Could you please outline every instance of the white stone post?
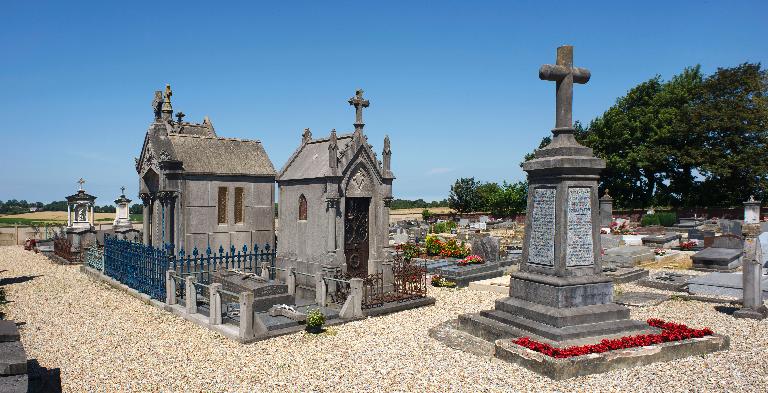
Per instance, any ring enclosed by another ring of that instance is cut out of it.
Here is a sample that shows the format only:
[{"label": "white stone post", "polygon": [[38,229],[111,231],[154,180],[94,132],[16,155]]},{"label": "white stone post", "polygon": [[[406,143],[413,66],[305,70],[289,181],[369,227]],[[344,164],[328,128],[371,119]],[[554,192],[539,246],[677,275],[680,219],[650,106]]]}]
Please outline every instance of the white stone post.
[{"label": "white stone post", "polygon": [[321,307],[325,307],[326,305],[327,291],[327,287],[325,281],[321,272],[315,273],[316,289],[316,303]]},{"label": "white stone post", "polygon": [[220,291],[222,287],[222,283],[213,283],[210,287],[210,308],[209,323],[212,325],[218,325],[222,324],[222,313],[221,296]]},{"label": "white stone post", "polygon": [[349,319],[361,317],[363,316],[362,309],[363,287],[363,279],[359,278],[352,278],[350,281],[350,294],[342,307],[339,314],[342,319]]},{"label": "white stone post", "polygon": [[269,280],[270,274],[270,266],[268,262],[262,262],[261,265],[261,272],[260,277],[265,280]]},{"label": "white stone post", "polygon": [[287,273],[286,280],[286,284],[288,288],[288,294],[291,295],[295,295],[296,291],[296,272],[294,267],[289,267]]},{"label": "white stone post", "polygon": [[166,305],[173,305],[177,304],[176,293],[175,294],[176,282],[175,270],[166,270]]},{"label": "white stone post", "polygon": [[754,197],[750,197],[750,199],[744,203],[745,210],[744,215],[744,224],[756,224],[760,222],[761,201],[755,201]]},{"label": "white stone post", "polygon": [[188,314],[192,314],[197,313],[197,305],[195,285],[195,281],[194,277],[190,275],[186,277],[185,285],[186,305],[186,310]]},{"label": "white stone post", "polygon": [[72,226],[72,220],[71,209],[71,205],[69,202],[67,205],[67,226],[70,227]]},{"label": "white stone post", "polygon": [[239,297],[240,301],[240,316],[239,337],[246,340],[254,337],[254,308],[253,310],[254,294],[250,291],[245,292],[241,292]]}]

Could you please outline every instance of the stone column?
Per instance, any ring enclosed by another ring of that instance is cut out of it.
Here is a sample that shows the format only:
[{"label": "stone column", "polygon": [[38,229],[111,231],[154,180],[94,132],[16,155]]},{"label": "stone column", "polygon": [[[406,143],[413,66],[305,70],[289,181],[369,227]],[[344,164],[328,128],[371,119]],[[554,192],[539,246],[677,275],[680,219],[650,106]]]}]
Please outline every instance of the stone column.
[{"label": "stone column", "polygon": [[143,244],[148,245],[150,244],[151,230],[150,226],[151,220],[151,200],[148,193],[142,193],[138,196],[140,196],[143,206],[143,217],[142,240]]},{"label": "stone column", "polygon": [[218,325],[222,324],[221,303],[221,298],[220,291],[222,288],[222,283],[212,283],[210,286],[210,300],[209,323],[212,325]]},{"label": "stone column", "polygon": [[193,314],[197,313],[197,302],[196,297],[195,280],[193,276],[187,276],[185,283],[185,302],[186,310],[188,314]]},{"label": "stone column", "polygon": [[381,254],[382,266],[381,266],[383,277],[382,276],[384,293],[393,291],[393,283],[394,279],[393,274],[393,262],[391,248],[389,244],[389,228],[390,206],[393,199],[390,195],[383,199],[382,217],[383,227],[378,229],[382,237],[382,247]]},{"label": "stone column", "polygon": [[175,295],[176,280],[175,271],[169,269],[166,273],[166,305],[176,305],[176,293]]},{"label": "stone column", "polygon": [[72,221],[71,208],[71,204],[68,203],[67,206],[67,226],[70,227],[72,226]]},{"label": "stone column", "polygon": [[251,291],[247,291],[240,294],[240,322],[239,335],[240,339],[247,340],[254,337],[254,311],[253,313],[254,293]]},{"label": "stone column", "polygon": [[327,218],[328,218],[326,246],[327,250],[327,253],[335,255],[337,247],[336,221],[339,201],[339,197],[329,197],[326,199],[327,205]]},{"label": "stone column", "polygon": [[750,197],[750,199],[744,203],[745,210],[744,215],[744,224],[756,224],[760,222],[760,217],[761,201],[755,201],[754,197]]},{"label": "stone column", "polygon": [[612,218],[613,198],[609,194],[607,189],[604,194],[599,200],[599,204],[600,226],[603,228],[609,228],[612,222]]},{"label": "stone column", "polygon": [[764,305],[762,289],[762,272],[763,268],[762,264],[763,256],[762,245],[759,239],[753,238],[747,239],[747,250],[753,249],[755,252],[749,252],[750,256],[744,258],[745,260],[742,266],[743,271],[742,276],[743,285],[742,308],[732,314],[737,318],[763,319],[768,316],[768,308]]}]

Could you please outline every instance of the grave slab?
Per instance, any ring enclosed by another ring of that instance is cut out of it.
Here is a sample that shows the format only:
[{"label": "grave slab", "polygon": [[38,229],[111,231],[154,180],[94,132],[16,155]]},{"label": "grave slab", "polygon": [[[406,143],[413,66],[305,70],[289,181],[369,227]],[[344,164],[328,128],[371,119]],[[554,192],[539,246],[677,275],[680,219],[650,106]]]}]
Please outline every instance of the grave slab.
[{"label": "grave slab", "polygon": [[637,284],[641,286],[658,289],[672,291],[685,291],[688,285],[688,281],[696,277],[695,275],[671,272],[662,272],[638,281]]},{"label": "grave slab", "polygon": [[0,320],[0,342],[5,342],[20,341],[20,334],[17,326],[15,322],[11,320]]},{"label": "grave slab", "polygon": [[710,247],[698,252],[691,257],[693,264],[693,268],[697,270],[724,271],[733,271],[742,265],[742,251],[740,250],[723,248],[716,248]]},{"label": "grave slab", "polygon": [[602,258],[603,262],[621,267],[632,267],[645,262],[654,261],[655,255],[651,248],[644,246],[623,246],[621,247],[613,248],[606,251]]},{"label": "grave slab", "polygon": [[494,262],[486,262],[482,264],[474,264],[463,266],[454,265],[436,269],[435,273],[450,281],[456,282],[458,287],[464,287],[468,286],[470,282],[501,276],[503,275],[503,270],[499,264]]},{"label": "grave slab", "polygon": [[643,245],[642,240],[645,236],[646,235],[622,235],[622,239],[627,246],[641,246]]},{"label": "grave slab", "polygon": [[509,283],[510,279],[509,276],[502,276],[488,279],[471,282],[469,283],[468,288],[473,290],[493,292],[504,294],[506,295],[509,294]]},{"label": "grave slab", "polygon": [[678,246],[681,235],[677,233],[670,232],[660,235],[650,236],[646,236],[641,239],[643,245],[648,247],[655,248],[665,248],[667,249]]},{"label": "grave slab", "polygon": [[27,358],[22,343],[19,341],[13,341],[11,342],[0,342],[0,375],[5,376],[27,374]]},{"label": "grave slab", "polygon": [[[743,280],[742,273],[732,273],[715,272],[697,277],[690,280],[688,286],[688,292],[695,295],[726,296],[738,298],[742,298]],[[768,296],[768,276],[763,275],[760,280],[761,287],[763,292],[763,297]]]},{"label": "grave slab", "polygon": [[639,280],[645,278],[649,276],[649,272],[646,270],[641,268],[623,267],[619,267],[607,266],[603,268],[604,274],[609,277],[613,280],[614,284],[622,284]]}]

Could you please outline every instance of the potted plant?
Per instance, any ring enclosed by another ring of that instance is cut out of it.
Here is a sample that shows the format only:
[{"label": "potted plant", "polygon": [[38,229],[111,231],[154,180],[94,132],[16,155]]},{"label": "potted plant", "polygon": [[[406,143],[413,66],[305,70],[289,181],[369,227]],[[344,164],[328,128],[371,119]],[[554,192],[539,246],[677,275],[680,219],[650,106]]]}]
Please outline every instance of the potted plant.
[{"label": "potted plant", "polygon": [[318,309],[314,309],[307,314],[305,330],[310,333],[317,334],[324,332],[323,326],[325,322],[325,315]]}]

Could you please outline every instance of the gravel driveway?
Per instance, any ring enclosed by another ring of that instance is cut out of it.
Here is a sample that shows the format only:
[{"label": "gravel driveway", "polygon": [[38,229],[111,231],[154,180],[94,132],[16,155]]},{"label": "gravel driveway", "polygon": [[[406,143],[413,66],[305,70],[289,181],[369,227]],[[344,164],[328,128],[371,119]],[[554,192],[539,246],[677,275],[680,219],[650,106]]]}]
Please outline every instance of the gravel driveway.
[{"label": "gravel driveway", "polygon": [[[731,349],[725,352],[556,382],[511,364],[450,349],[427,336],[428,329],[459,314],[491,308],[498,294],[465,289],[457,290],[430,288],[430,295],[437,299],[437,305],[341,325],[320,336],[308,336],[298,333],[246,345],[235,343],[215,333],[143,303],[132,297],[88,278],[75,267],[54,265],[43,256],[23,251],[22,247],[0,247],[0,277],[4,279],[33,275],[32,280],[4,284],[10,303],[3,307],[7,318],[26,323],[21,330],[23,343],[30,358],[36,358],[43,367],[60,368],[63,391],[324,391],[333,392],[370,391],[466,392],[543,391],[723,391],[768,392],[768,321],[737,320],[715,309],[716,304],[672,299],[658,306],[633,309],[632,316],[639,319],[655,317],[688,324],[693,327],[707,327],[731,337]],[[626,291],[640,288],[626,285]]]}]

